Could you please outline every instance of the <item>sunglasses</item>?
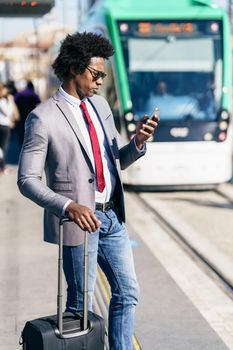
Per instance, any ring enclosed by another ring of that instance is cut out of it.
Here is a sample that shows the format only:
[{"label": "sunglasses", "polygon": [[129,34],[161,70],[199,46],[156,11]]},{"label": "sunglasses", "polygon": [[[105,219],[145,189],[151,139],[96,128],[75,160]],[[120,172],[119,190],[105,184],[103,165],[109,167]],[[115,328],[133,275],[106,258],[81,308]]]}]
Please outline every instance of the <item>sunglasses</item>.
[{"label": "sunglasses", "polygon": [[99,71],[95,69],[92,67],[88,66],[87,69],[90,73],[92,75],[93,79],[97,80],[101,78],[102,79],[104,79],[107,75],[107,74],[101,71]]}]

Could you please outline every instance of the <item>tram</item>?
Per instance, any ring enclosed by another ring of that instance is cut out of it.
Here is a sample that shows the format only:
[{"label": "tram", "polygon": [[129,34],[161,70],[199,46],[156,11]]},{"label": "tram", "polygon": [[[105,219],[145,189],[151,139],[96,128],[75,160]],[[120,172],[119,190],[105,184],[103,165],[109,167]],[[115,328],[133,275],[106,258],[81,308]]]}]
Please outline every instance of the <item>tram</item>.
[{"label": "tram", "polygon": [[228,16],[224,9],[211,6],[211,0],[165,0],[161,1],[153,0],[103,0],[97,2],[87,14],[79,30],[94,31],[108,37],[116,50],[112,60],[107,61],[107,77],[101,92],[108,100],[113,111],[116,125],[126,143],[134,134],[136,122],[145,114],[151,115],[156,107],[160,109],[160,123],[153,138],[147,144],[148,153],[123,172],[123,181],[125,185],[148,189],[210,188],[231,179],[232,175],[232,121],[231,117],[232,101],[232,71],[230,26]]}]

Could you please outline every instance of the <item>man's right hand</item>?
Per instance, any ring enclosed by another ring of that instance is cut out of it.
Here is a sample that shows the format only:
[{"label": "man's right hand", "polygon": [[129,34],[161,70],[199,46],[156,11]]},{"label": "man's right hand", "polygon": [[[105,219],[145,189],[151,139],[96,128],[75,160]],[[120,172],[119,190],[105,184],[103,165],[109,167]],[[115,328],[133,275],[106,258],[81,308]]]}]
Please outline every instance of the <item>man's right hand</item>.
[{"label": "man's right hand", "polygon": [[74,221],[81,229],[90,232],[88,233],[94,232],[100,227],[101,223],[92,211],[91,209],[85,206],[76,203],[76,202],[72,201],[67,207],[66,209],[66,213],[70,220]]}]

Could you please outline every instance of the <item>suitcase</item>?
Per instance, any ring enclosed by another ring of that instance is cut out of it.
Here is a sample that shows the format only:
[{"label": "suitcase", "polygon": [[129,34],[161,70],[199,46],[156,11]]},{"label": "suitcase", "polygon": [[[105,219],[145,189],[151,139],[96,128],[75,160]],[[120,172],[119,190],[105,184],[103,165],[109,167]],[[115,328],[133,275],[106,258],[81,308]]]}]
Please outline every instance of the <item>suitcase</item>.
[{"label": "suitcase", "polygon": [[65,218],[60,220],[59,227],[59,247],[58,270],[58,283],[57,306],[57,314],[55,315],[43,317],[27,322],[24,327],[20,343],[23,347],[23,350],[104,350],[105,325],[102,317],[92,312],[88,311],[88,239],[89,232],[85,232],[84,253],[84,279],[83,308],[83,312],[75,314],[67,312],[62,313],[62,276],[63,254],[63,223],[70,220]]}]

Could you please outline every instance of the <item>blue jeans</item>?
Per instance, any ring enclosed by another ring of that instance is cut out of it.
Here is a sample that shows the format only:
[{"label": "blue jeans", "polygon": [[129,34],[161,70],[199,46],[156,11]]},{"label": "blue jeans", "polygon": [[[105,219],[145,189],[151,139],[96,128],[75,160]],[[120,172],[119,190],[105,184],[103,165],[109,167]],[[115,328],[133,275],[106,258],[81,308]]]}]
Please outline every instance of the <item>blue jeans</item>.
[{"label": "blue jeans", "polygon": [[[133,344],[132,340],[133,336],[134,310],[138,300],[138,286],[135,273],[131,247],[127,231],[124,224],[119,221],[117,213],[114,209],[104,213],[97,210],[95,214],[102,223],[101,228],[94,233],[89,235],[89,273],[88,277],[89,291],[89,310],[92,310],[92,299],[96,277],[97,262],[105,274],[109,282],[111,289],[111,298],[109,308],[109,342],[110,350],[133,350]],[[67,292],[67,297],[66,310],[71,312],[82,310],[83,300],[83,245],[74,247],[64,247],[64,271],[68,285]]]}]

